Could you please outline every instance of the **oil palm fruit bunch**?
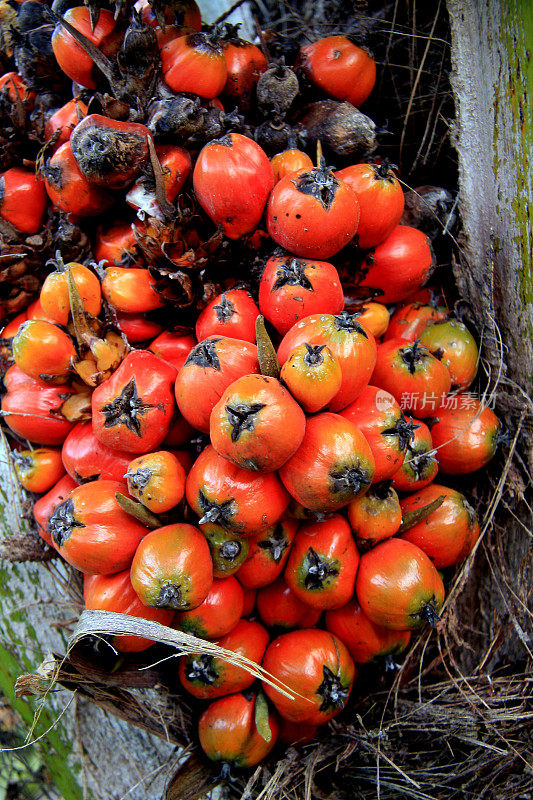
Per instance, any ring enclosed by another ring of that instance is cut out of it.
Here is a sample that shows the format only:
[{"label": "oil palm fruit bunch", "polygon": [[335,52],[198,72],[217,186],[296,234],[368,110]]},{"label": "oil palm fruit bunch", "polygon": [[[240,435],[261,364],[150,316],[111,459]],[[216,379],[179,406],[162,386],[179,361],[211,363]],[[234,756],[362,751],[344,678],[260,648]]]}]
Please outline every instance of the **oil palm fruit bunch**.
[{"label": "oil palm fruit bunch", "polygon": [[[394,166],[382,158],[368,159],[377,146],[375,125],[360,109],[372,90],[377,68],[371,55],[342,33],[305,43],[289,63],[241,37],[235,26],[204,26],[195,1],[80,4],[26,0],[17,7],[4,0],[0,113],[5,122],[0,143],[0,306],[4,371],[2,416],[20,483],[33,498],[35,524],[45,544],[83,576],[86,608],[124,613],[169,625],[216,643],[268,671],[263,687],[249,671],[216,655],[180,656],[175,684],[202,703],[197,736],[206,755],[225,769],[253,767],[281,741],[311,740],[358,692],[358,671],[401,655],[415,632],[439,620],[451,571],[472,553],[480,534],[470,498],[441,481],[486,467],[501,439],[500,422],[477,396],[477,337],[449,312],[446,298],[434,282],[435,259],[429,236],[404,220],[404,194]],[[113,642],[123,653],[147,651],[151,640],[129,636]]]}]

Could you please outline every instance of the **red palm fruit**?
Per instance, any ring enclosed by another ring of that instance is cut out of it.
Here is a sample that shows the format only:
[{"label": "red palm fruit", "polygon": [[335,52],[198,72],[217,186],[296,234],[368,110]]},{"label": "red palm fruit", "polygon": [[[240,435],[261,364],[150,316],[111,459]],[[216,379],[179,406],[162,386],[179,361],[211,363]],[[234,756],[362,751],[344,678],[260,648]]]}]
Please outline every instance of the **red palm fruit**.
[{"label": "red palm fruit", "polygon": [[479,526],[475,512],[463,494],[451,489],[434,483],[403,499],[401,503],[401,510],[404,515],[430,504],[443,495],[445,499],[441,506],[420,522],[401,534],[401,538],[419,547],[433,562],[438,569],[454,565],[464,560],[470,553],[479,537]]},{"label": "red palm fruit", "polygon": [[386,341],[390,339],[402,339],[408,342],[413,342],[419,338],[422,332],[430,322],[438,322],[446,319],[447,313],[447,309],[443,306],[435,306],[418,301],[402,305],[396,310],[392,316],[384,338]]},{"label": "red palm fruit", "polygon": [[412,419],[414,432],[412,441],[407,446],[404,460],[400,468],[392,475],[393,486],[397,491],[410,492],[423,488],[433,481],[438,471],[438,464],[429,429],[424,423],[418,420]]},{"label": "red palm fruit", "polygon": [[[61,70],[72,80],[86,88],[97,89],[96,79],[99,73],[93,59],[65,28],[58,22],[53,33],[51,42],[55,57]],[[69,8],[62,16],[65,20],[94,44],[101,49],[106,47],[106,43],[110,42],[116,23],[113,13],[106,9],[100,9],[98,20],[94,26],[88,6]]]},{"label": "red palm fruit", "polygon": [[11,338],[17,333],[21,325],[28,320],[33,319],[41,319],[52,323],[56,321],[46,316],[39,299],[38,299],[30,304],[26,309],[11,320],[2,330],[2,338],[6,339]]},{"label": "red palm fruit", "polygon": [[342,372],[338,361],[326,345],[311,345],[307,342],[294,349],[281,369],[281,379],[287,386],[293,396],[307,413],[313,413],[322,409],[333,399],[340,389],[342,382]]},{"label": "red palm fruit", "polygon": [[210,419],[210,436],[212,445],[219,454],[244,469],[260,472],[275,472],[296,452],[301,443],[305,432],[305,416],[301,408],[276,378],[252,374],[238,379],[228,387],[213,409]]},{"label": "red palm fruit", "polygon": [[322,159],[320,167],[311,169],[305,168],[282,178],[274,187],[270,195],[267,210],[267,227],[271,238],[284,249],[297,256],[312,259],[328,259],[336,254],[354,238],[359,222],[359,205],[354,191],[346,184],[335,176]]},{"label": "red palm fruit", "polygon": [[426,235],[417,229],[408,226],[398,225],[387,238],[365,257],[362,267],[364,277],[359,286],[382,290],[378,299],[384,303],[393,303],[407,298],[423,285],[429,275],[434,262],[430,242]]},{"label": "red palm fruit", "polygon": [[23,323],[27,321],[28,317],[27,310],[25,310],[17,315],[12,319],[3,327],[1,332],[3,339],[12,339],[16,334]]},{"label": "red palm fruit", "polygon": [[131,223],[118,221],[107,227],[99,226],[93,248],[95,258],[98,262],[107,261],[110,266],[141,266],[143,262],[136,245],[135,234]]},{"label": "red palm fruit", "polygon": [[52,114],[48,119],[45,125],[44,133],[44,137],[47,142],[55,134],[59,131],[58,137],[55,146],[56,149],[67,141],[68,141],[74,128],[83,116],[87,115],[87,104],[82,100],[80,96],[76,96]]},{"label": "red palm fruit", "polygon": [[130,344],[140,344],[148,341],[161,332],[161,324],[145,317],[144,314],[125,314],[121,311],[117,311],[117,318],[118,326]]},{"label": "red palm fruit", "polygon": [[[256,679],[251,673],[221,658],[211,655],[205,654],[185,656],[179,661],[179,675],[181,683],[188,692],[199,699],[210,699],[246,690]],[[245,657],[259,665],[269,641],[269,635],[263,626],[258,623],[241,619],[230,631],[219,639],[217,643],[220,647]]]},{"label": "red palm fruit", "polygon": [[284,574],[285,581],[297,598],[309,605],[321,609],[338,608],[343,606],[353,595],[359,557],[348,523],[339,515],[334,515],[326,520],[304,523],[299,529],[295,537]]},{"label": "red palm fruit", "polygon": [[77,217],[87,217],[100,215],[109,209],[114,203],[114,197],[103,188],[90,183],[80,169],[72,151],[70,140],[59,147],[45,164],[41,170],[47,194],[54,205],[62,211]]},{"label": "red palm fruit", "polygon": [[102,283],[102,292],[105,299],[116,311],[124,313],[143,313],[155,310],[164,306],[164,301],[155,290],[156,283],[148,269],[131,267],[126,268],[120,267],[107,267]]},{"label": "red palm fruit", "polygon": [[157,322],[147,319],[143,313],[131,314],[121,312],[117,312],[117,320],[120,331],[124,334],[130,345],[146,342],[159,334],[163,327]]},{"label": "red palm fruit", "polygon": [[79,422],[70,432],[65,439],[61,453],[64,466],[66,470],[73,479],[79,483],[85,483],[99,478],[122,481],[131,459],[131,454],[110,448],[101,443],[95,436],[90,422]]},{"label": "red palm fruit", "polygon": [[216,639],[227,634],[236,626],[242,615],[244,600],[242,586],[233,576],[222,579],[215,579],[205,598],[201,604],[194,609],[176,613],[174,621],[174,627],[195,636],[206,639]]},{"label": "red palm fruit", "polygon": [[392,394],[375,386],[368,385],[354,402],[340,412],[340,415],[355,424],[363,434],[369,445],[375,462],[374,484],[392,477],[403,463],[408,445],[414,439],[414,424],[407,421],[398,403]]},{"label": "red palm fruit", "polygon": [[245,694],[239,693],[217,699],[204,711],[199,720],[199,739],[203,752],[213,761],[244,768],[255,766],[268,755],[275,745],[279,731],[279,723],[274,713],[268,712],[267,722],[271,737],[264,738],[264,732],[259,732],[256,721],[255,709],[257,701],[255,693]]},{"label": "red palm fruit", "polygon": [[35,176],[34,172],[18,167],[14,167],[0,174],[0,218],[11,224],[23,234],[36,234],[41,227],[46,207],[46,193],[42,182]]},{"label": "red palm fruit", "polygon": [[352,165],[336,172],[337,177],[350,186],[356,194],[360,209],[360,218],[357,233],[358,246],[363,249],[373,248],[385,240],[399,223],[404,210],[404,196],[402,188],[386,158],[382,163],[358,164]]},{"label": "red palm fruit", "polygon": [[400,539],[392,538],[380,543],[361,557],[356,584],[356,596],[363,611],[375,624],[394,630],[406,630],[419,628],[427,622],[434,625],[444,601],[445,592],[442,580],[434,565],[422,550],[409,542]]},{"label": "red palm fruit", "polygon": [[172,330],[166,330],[159,334],[149,345],[148,349],[153,352],[159,357],[167,361],[175,366],[177,370],[181,369],[192,350],[198,344],[195,337],[190,328],[178,327]]},{"label": "red palm fruit", "polygon": [[75,392],[67,385],[52,386],[28,376],[16,364],[9,368],[4,377],[4,383],[8,392],[2,398],[1,407],[6,424],[14,433],[31,442],[44,445],[61,445],[74,424],[62,416],[61,409],[66,400]]},{"label": "red palm fruit", "polygon": [[33,514],[39,527],[39,533],[45,542],[50,546],[55,547],[48,524],[48,520],[53,514],[55,508],[65,500],[70,491],[78,486],[75,480],[69,475],[63,475],[58,481],[49,491],[35,502],[33,509]]},{"label": "red palm fruit", "polygon": [[198,341],[202,341],[211,336],[227,336],[235,339],[247,341],[255,344],[255,321],[259,313],[258,308],[249,292],[244,289],[233,289],[216,296],[210,301],[200,314],[196,323],[196,334]]},{"label": "red palm fruit", "polygon": [[[175,613],[171,610],[150,608],[142,603],[132,586],[129,569],[112,575],[86,574],[84,578],[84,594],[85,608],[125,614],[169,626]],[[135,636],[113,636],[110,643],[120,652],[140,652],[145,650],[153,644],[153,640]]]},{"label": "red palm fruit", "polygon": [[227,77],[227,68],[222,49],[214,35],[210,36],[204,33],[193,33],[185,36],[181,36],[173,39],[164,45],[161,50],[161,61],[163,77],[166,83],[174,93],[189,92],[206,99],[216,98],[224,88]]},{"label": "red palm fruit", "polygon": [[317,624],[323,611],[309,605],[296,597],[281,575],[276,581],[258,590],[256,598],[257,612],[263,623],[269,627],[289,630],[295,628],[311,628]]},{"label": "red palm fruit", "polygon": [[33,108],[36,93],[29,90],[22,77],[16,72],[5,72],[0,78],[0,93],[6,95],[13,104],[22,103],[30,110]]},{"label": "red palm fruit", "polygon": [[41,289],[40,300],[42,308],[46,316],[58,324],[66,326],[71,312],[68,283],[70,273],[75,284],[85,311],[94,316],[98,316],[101,308],[101,288],[99,279],[92,271],[82,264],[75,262],[64,264],[59,256],[55,262],[55,270],[47,276]]},{"label": "red palm fruit", "polygon": [[236,577],[244,588],[252,589],[264,587],[272,583],[282,572],[289,554],[291,545],[298,527],[297,520],[285,519],[268,529],[264,533],[251,537],[249,541],[249,553],[246,560],[236,573]]},{"label": "red palm fruit", "polygon": [[46,492],[58,482],[65,473],[60,450],[48,448],[39,448],[32,450],[12,450],[11,455],[16,473],[23,488],[30,492],[40,493]]},{"label": "red palm fruit", "polygon": [[285,335],[298,320],[313,314],[341,314],[344,304],[344,298],[340,279],[336,268],[328,262],[294,257],[287,254],[270,257],[266,264],[259,287],[259,307],[262,313],[274,326],[280,334]]},{"label": "red palm fruit", "polygon": [[372,486],[366,494],[353,500],[348,507],[348,518],[355,537],[357,546],[360,551],[366,551],[382,540],[390,538],[399,530],[402,519],[402,511],[397,494],[391,486],[392,480],[387,480]]},{"label": "red palm fruit", "polygon": [[148,351],[138,350],[130,353],[122,362],[119,368],[92,393],[92,417],[93,431],[100,442],[112,448],[139,454],[148,452],[161,444],[168,432],[174,411],[174,402],[172,388],[176,375],[176,369]]},{"label": "red palm fruit", "polygon": [[390,319],[390,315],[388,309],[383,303],[373,302],[368,302],[363,304],[360,308],[361,313],[359,319],[363,327],[377,339],[381,338],[388,330]]},{"label": "red palm fruit", "polygon": [[304,439],[296,453],[280,470],[280,476],[286,488],[295,500],[311,511],[326,512],[335,511],[366,491],[372,480],[374,472],[374,460],[369,446],[363,435],[353,423],[336,414],[322,413],[308,419]]},{"label": "red palm fruit", "polygon": [[342,641],[329,632],[315,629],[308,629],[282,634],[269,645],[263,659],[263,667],[277,679],[297,693],[291,700],[269,684],[264,683],[264,691],[272,701],[282,717],[291,721],[321,725],[333,718],[345,707],[356,675],[353,660]]},{"label": "red palm fruit", "polygon": [[311,315],[297,322],[284,337],[278,349],[278,356],[281,366],[288,359],[292,351],[301,344],[320,345],[325,344],[339,362],[342,374],[341,388],[329,404],[329,411],[339,411],[354,401],[369,382],[376,362],[376,345],[374,337],[359,323],[359,313],[351,314],[344,312],[338,315],[322,314]]},{"label": "red palm fruit", "polygon": [[320,38],[315,42],[301,47],[301,57],[302,67],[308,78],[328,95],[341,100],[346,100],[355,106],[361,105],[371,93],[376,80],[376,62],[367,51],[353,43],[347,36],[340,34]]},{"label": "red palm fruit", "polygon": [[185,471],[176,457],[168,451],[159,451],[142,455],[129,463],[127,471],[124,476],[127,480],[129,493],[154,513],[164,513],[175,507],[183,498],[185,489]]},{"label": "red palm fruit", "polygon": [[347,647],[355,663],[368,663],[380,658],[389,658],[404,651],[407,647],[412,636],[409,630],[397,631],[382,627],[372,622],[363,612],[355,600],[348,603],[342,608],[326,612],[325,619],[327,629],[341,640]]},{"label": "red palm fruit", "polygon": [[249,535],[263,531],[275,524],[280,520],[288,504],[289,498],[287,493],[276,474],[259,474],[244,470],[223,458],[211,446],[207,446],[197,459],[187,477],[186,488],[187,501],[195,513],[201,517],[200,524],[215,523],[227,530],[243,535]]},{"label": "red palm fruit", "polygon": [[501,436],[501,424],[492,410],[473,397],[460,394],[449,398],[445,407],[439,408],[435,416],[431,421],[431,435],[433,446],[437,451],[437,457],[440,471],[449,474],[467,474],[482,468],[491,460],[496,451]]},{"label": "red palm fruit", "polygon": [[116,492],[123,493],[127,490],[125,484],[115,481],[99,479],[75,488],[53,512],[48,519],[48,528],[51,533],[56,549],[66,561],[80,571],[87,573],[112,574],[128,568],[138,545],[147,532],[147,528],[123,510],[116,500]]},{"label": "red palm fruit", "polygon": [[275,183],[277,183],[283,178],[300,170],[309,170],[313,169],[313,163],[311,158],[305,152],[292,148],[277,154],[271,159],[271,163],[274,174]]},{"label": "red palm fruit", "polygon": [[426,349],[415,342],[411,344],[395,338],[381,344],[378,349],[376,364],[371,380],[372,384],[391,393],[400,404],[403,410],[408,410],[422,418],[432,415],[443,403],[451,388],[451,379],[447,368]]},{"label": "red palm fruit", "polygon": [[183,611],[197,607],[204,601],[213,583],[212,561],[206,539],[195,526],[184,523],[176,523],[153,530],[143,538],[136,550],[131,565],[131,579],[133,587],[144,604],[149,606]]},{"label": "red palm fruit", "polygon": [[194,167],[193,180],[195,194],[201,206],[215,224],[222,226],[226,236],[231,239],[238,239],[254,230],[260,222],[266,202],[274,184],[273,171],[267,156],[260,146],[250,138],[237,133],[228,133],[223,138],[207,144],[201,151]]},{"label": "red palm fruit", "polygon": [[463,323],[453,319],[447,321],[428,325],[420,334],[420,342],[436,357],[444,364],[450,374],[453,389],[465,390],[470,386],[476,376],[478,367],[479,353],[475,339]]},{"label": "red palm fruit", "polygon": [[222,94],[238,103],[241,108],[249,108],[253,97],[255,86],[261,74],[266,71],[268,64],[267,59],[259,47],[239,37],[235,28],[222,40],[222,47],[227,69],[227,79]]},{"label": "red palm fruit", "polygon": [[24,373],[37,380],[53,384],[60,384],[66,382],[69,377],[71,360],[76,357],[76,351],[71,338],[60,328],[56,325],[42,320],[28,320],[22,324],[12,342],[14,360],[17,365]]},{"label": "red palm fruit", "polygon": [[254,344],[225,337],[210,337],[193,348],[178,375],[175,386],[176,401],[181,412],[187,421],[198,430],[208,433],[211,412],[228,386],[241,376],[259,372],[257,348]]}]

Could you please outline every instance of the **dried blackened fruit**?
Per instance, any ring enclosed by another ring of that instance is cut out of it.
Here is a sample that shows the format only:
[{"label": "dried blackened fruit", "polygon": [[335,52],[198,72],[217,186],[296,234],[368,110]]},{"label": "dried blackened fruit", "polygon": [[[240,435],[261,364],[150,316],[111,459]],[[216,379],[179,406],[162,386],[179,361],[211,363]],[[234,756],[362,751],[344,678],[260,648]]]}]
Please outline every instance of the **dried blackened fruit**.
[{"label": "dried blackened fruit", "polygon": [[54,24],[46,24],[17,35],[14,50],[14,57],[17,70],[29,88],[36,91],[43,90],[52,90],[66,93],[66,88],[68,84],[68,79],[58,66],[52,47],[52,35],[54,31]]},{"label": "dried blackened fruit", "polygon": [[90,183],[112,189],[124,188],[131,184],[143,165],[148,161],[149,154],[148,143],[149,131],[144,125],[117,121],[95,114],[91,114],[83,119],[72,132],[70,141],[72,152],[81,171]]},{"label": "dried blackened fruit", "polygon": [[264,112],[281,114],[288,111],[298,94],[299,90],[299,84],[297,76],[291,68],[281,63],[264,72],[259,79],[256,88],[257,99],[258,103]]},{"label": "dried blackened fruit", "polygon": [[175,142],[177,138],[186,139],[200,131],[204,124],[204,115],[205,111],[202,106],[200,98],[194,99],[184,94],[179,94],[172,97],[168,97],[155,102],[150,106],[147,126],[157,141],[164,141]]},{"label": "dried blackened fruit", "polygon": [[323,146],[339,156],[348,156],[352,158],[361,158],[372,153],[377,148],[376,133],[376,126],[374,122],[348,102],[339,102],[331,100],[324,100],[308,106],[300,120],[300,124],[305,130],[310,141],[315,142],[320,140]]}]

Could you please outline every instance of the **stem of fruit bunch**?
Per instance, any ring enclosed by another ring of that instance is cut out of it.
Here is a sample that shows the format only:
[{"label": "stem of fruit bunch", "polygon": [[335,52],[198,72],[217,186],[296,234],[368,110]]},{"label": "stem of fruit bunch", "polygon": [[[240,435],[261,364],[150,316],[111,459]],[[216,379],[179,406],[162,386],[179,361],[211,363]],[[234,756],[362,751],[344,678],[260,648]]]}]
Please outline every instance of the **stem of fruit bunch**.
[{"label": "stem of fruit bunch", "polygon": [[255,327],[259,366],[262,375],[279,379],[280,373],[280,366],[274,346],[266,329],[263,315],[258,315],[256,319]]},{"label": "stem of fruit bunch", "polygon": [[151,530],[154,530],[161,527],[161,523],[159,519],[140,503],[134,501],[117,491],[115,495],[117,502],[122,509]]}]

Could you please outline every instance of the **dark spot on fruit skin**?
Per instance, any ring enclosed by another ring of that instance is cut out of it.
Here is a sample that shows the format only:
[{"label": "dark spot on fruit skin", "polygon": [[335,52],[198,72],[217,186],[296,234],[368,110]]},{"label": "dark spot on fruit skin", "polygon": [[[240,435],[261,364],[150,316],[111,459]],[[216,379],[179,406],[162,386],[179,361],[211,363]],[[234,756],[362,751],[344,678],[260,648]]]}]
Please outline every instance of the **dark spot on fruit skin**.
[{"label": "dark spot on fruit skin", "polygon": [[298,213],[295,215],[297,219],[300,219],[301,218],[301,214]]}]

